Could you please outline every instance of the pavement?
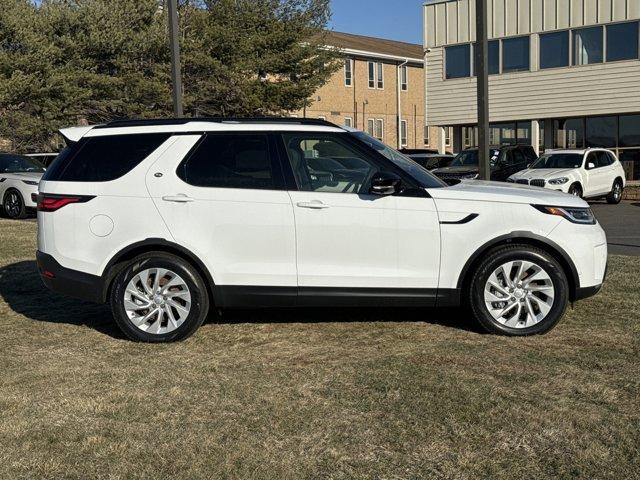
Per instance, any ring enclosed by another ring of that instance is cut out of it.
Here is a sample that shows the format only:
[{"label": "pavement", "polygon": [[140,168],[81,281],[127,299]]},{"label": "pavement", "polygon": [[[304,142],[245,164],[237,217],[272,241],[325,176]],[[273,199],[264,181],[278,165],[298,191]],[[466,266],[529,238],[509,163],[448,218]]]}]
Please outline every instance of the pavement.
[{"label": "pavement", "polygon": [[591,202],[591,207],[598,221],[606,232],[610,255],[611,254],[634,256],[640,256],[640,201],[626,201],[616,205],[611,205],[604,202]]}]

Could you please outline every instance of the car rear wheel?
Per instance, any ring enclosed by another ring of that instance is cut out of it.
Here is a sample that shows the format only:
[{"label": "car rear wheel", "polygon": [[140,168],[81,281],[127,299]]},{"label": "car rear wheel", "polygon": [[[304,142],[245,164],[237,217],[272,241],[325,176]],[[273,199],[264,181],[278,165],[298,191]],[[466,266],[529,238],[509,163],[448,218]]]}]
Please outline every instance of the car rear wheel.
[{"label": "car rear wheel", "polygon": [[474,273],[471,283],[470,298],[470,305],[477,320],[488,332],[512,336],[524,336],[546,333],[554,327],[562,317],[567,307],[569,296],[569,285],[564,271],[559,263],[545,251],[526,245],[513,245],[499,248],[487,256]]},{"label": "car rear wheel", "polygon": [[582,188],[578,183],[571,185],[568,191],[569,195],[573,195],[581,198],[583,194]]},{"label": "car rear wheel", "polygon": [[609,204],[618,204],[621,202],[623,195],[623,185],[621,180],[616,179],[613,184],[611,192],[607,195],[606,199]]},{"label": "car rear wheel", "polygon": [[11,189],[6,192],[3,199],[3,209],[5,214],[8,218],[15,219],[21,219],[25,218],[27,214],[24,200],[20,192],[14,189]]},{"label": "car rear wheel", "polygon": [[116,276],[110,298],[114,319],[123,332],[132,340],[155,343],[181,341],[192,335],[203,323],[208,313],[209,303],[206,285],[196,269],[180,258],[166,253],[157,252],[142,255],[131,262]]}]

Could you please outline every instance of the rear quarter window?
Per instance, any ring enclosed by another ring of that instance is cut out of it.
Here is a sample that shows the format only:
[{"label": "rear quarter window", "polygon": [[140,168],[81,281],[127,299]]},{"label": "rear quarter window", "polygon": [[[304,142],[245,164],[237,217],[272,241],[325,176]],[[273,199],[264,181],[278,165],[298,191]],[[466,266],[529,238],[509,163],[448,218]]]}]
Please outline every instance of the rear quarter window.
[{"label": "rear quarter window", "polygon": [[171,135],[167,133],[157,134],[123,135],[84,138],[77,143],[70,145],[62,151],[44,175],[43,180],[50,181],[91,182],[103,182],[115,180],[125,175],[138,165],[168,139]]}]

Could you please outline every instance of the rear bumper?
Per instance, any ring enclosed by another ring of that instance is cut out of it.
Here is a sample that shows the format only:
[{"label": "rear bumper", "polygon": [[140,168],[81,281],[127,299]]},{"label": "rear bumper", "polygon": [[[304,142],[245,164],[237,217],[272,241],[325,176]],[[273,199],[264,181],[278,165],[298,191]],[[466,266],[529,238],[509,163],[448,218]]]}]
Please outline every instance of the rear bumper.
[{"label": "rear bumper", "polygon": [[62,266],[50,255],[38,251],[36,254],[37,264],[41,278],[46,287],[55,292],[64,295],[96,303],[104,303],[103,289],[104,283],[101,277],[69,269]]}]

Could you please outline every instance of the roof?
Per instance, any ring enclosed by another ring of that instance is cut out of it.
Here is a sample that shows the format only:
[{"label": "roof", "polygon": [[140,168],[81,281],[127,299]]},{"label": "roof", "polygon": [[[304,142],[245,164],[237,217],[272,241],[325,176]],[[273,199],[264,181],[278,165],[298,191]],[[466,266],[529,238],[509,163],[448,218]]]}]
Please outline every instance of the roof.
[{"label": "roof", "polygon": [[347,51],[349,53],[357,53],[368,54],[371,56],[392,57],[398,59],[410,59],[422,61],[424,57],[424,50],[422,45],[397,41],[393,40],[358,35],[347,33],[331,31],[326,31],[325,44]]}]

